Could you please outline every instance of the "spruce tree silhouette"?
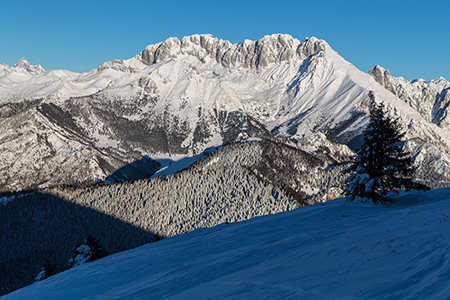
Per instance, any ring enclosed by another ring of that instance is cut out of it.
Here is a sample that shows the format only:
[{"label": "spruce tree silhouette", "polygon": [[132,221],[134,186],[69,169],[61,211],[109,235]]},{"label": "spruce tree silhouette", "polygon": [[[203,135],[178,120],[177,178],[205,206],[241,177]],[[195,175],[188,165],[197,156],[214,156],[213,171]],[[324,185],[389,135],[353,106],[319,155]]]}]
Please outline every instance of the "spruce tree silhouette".
[{"label": "spruce tree silhouette", "polygon": [[399,189],[405,189],[408,191],[413,189],[422,190],[429,189],[425,185],[416,183],[412,180],[415,172],[415,168],[412,164],[411,155],[403,149],[403,145],[402,140],[405,136],[406,132],[402,132],[400,124],[397,119],[390,117],[383,103],[377,104],[374,100],[373,95],[369,95],[372,99],[370,114],[370,122],[364,133],[364,143],[357,152],[355,163],[348,169],[344,172],[352,173],[348,180],[348,188],[346,192],[349,202],[359,198],[363,201],[371,200],[375,203],[379,202],[384,203],[393,203],[392,192],[397,193]]}]

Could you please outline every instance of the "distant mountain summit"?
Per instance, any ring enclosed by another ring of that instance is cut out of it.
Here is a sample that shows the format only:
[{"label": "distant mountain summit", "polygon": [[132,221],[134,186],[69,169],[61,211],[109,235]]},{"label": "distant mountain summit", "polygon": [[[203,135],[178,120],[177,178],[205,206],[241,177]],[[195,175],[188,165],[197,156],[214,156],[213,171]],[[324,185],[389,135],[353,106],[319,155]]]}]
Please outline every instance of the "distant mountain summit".
[{"label": "distant mountain summit", "polygon": [[[288,139],[294,142],[319,135],[354,148],[359,146],[362,133],[368,121],[367,115],[371,99],[383,101],[394,117],[400,117],[408,139],[404,146],[412,152],[422,179],[447,185],[450,174],[450,140],[448,110],[450,83],[442,78],[427,82],[419,80],[408,82],[401,78],[394,78],[378,65],[367,74],[362,72],[346,61],[324,41],[313,37],[300,40],[284,34],[268,35],[256,41],[246,40],[236,44],[206,34],[188,36],[181,39],[170,38],[163,42],[148,46],[140,53],[130,59],[109,61],[88,73],[79,74],[63,70],[46,71],[21,59],[12,69],[4,64],[0,66],[0,122],[3,129],[0,135],[0,184],[3,190],[48,186],[57,184],[101,181],[123,166],[144,157],[170,157],[174,155],[190,156],[198,154],[208,148],[256,137]],[[17,76],[13,69],[31,76]]]},{"label": "distant mountain summit", "polygon": [[45,69],[40,65],[33,65],[24,58],[21,58],[14,66],[10,68],[6,63],[3,63],[0,67],[0,77],[2,74],[15,73],[20,73],[35,76],[33,75],[38,75],[46,73]]}]

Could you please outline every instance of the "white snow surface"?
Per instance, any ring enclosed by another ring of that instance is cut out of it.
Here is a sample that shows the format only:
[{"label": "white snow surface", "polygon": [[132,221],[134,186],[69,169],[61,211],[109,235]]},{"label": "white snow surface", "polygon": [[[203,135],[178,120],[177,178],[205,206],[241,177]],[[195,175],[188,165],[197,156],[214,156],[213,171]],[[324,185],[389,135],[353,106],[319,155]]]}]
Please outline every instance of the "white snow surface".
[{"label": "white snow surface", "polygon": [[450,295],[449,275],[450,267],[450,189],[439,189],[426,192],[400,193],[394,206],[384,206],[367,203],[346,202],[345,198],[335,199],[326,203],[231,224],[222,224],[212,228],[198,230],[107,257],[69,270],[2,297],[2,299],[180,299],[283,299],[288,298],[311,299],[448,299]]},{"label": "white snow surface", "polygon": [[175,155],[167,156],[169,155],[161,156],[163,155],[151,157],[162,165],[157,172],[151,176],[154,177],[160,177],[160,176],[164,178],[169,175],[174,174],[188,167],[199,160],[203,158],[207,155],[215,151],[221,147],[212,147],[207,149],[203,152],[199,154],[194,156],[182,155]]}]

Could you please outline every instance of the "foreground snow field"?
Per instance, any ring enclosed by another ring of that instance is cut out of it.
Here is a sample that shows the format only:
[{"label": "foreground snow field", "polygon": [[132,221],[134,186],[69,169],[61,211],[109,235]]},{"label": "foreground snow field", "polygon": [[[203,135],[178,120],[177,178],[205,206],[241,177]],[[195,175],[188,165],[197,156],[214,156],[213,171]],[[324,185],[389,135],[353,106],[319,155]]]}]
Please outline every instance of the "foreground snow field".
[{"label": "foreground snow field", "polygon": [[450,188],[421,192],[402,193],[396,197],[397,202],[394,206],[386,207],[365,203],[349,203],[342,198],[284,213],[256,218],[233,224],[222,224],[213,228],[201,229],[107,257],[103,259],[77,267],[2,297],[2,299],[235,299],[281,299],[285,298],[320,299],[448,299],[450,294]]}]

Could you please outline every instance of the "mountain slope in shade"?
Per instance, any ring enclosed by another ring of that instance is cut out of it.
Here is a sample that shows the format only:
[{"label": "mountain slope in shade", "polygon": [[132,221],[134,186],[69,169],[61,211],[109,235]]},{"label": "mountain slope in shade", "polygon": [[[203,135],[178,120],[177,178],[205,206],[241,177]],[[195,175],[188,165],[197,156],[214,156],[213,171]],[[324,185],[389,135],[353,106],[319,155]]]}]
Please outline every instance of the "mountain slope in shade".
[{"label": "mountain slope in shade", "polygon": [[447,279],[450,268],[449,228],[450,224],[449,189],[439,189],[422,193],[417,192],[403,193],[396,197],[397,203],[390,207],[346,202],[344,198],[332,200],[326,203],[297,209],[293,211],[254,219],[232,224],[224,224],[211,228],[198,230],[107,257],[75,268],[7,295],[2,299],[162,299],[275,299],[289,298],[314,299],[381,299],[387,298],[408,299],[447,299],[450,295]]},{"label": "mountain slope in shade", "polygon": [[[328,138],[356,148],[360,142],[362,132],[368,121],[368,112],[371,99],[384,102],[394,117],[399,117],[408,139],[405,145],[412,153],[423,180],[447,182],[450,175],[450,135],[446,126],[448,106],[445,94],[431,113],[420,105],[414,105],[389,91],[371,76],[360,71],[337,54],[325,41],[310,37],[300,41],[288,35],[276,34],[254,41],[246,40],[236,45],[209,35],[194,35],[181,39],[171,38],[159,44],[147,46],[144,51],[130,59],[107,62],[88,73],[80,74],[59,70],[34,75],[11,72],[0,73],[0,121],[5,129],[0,135],[3,181],[3,189],[24,188],[29,186],[14,179],[18,169],[13,167],[12,157],[23,157],[21,170],[36,181],[38,187],[53,184],[37,172],[35,165],[43,164],[51,149],[64,149],[54,145],[52,140],[43,138],[32,157],[26,155],[25,148],[18,147],[22,134],[48,136],[55,134],[55,122],[46,117],[44,121],[23,124],[10,115],[10,105],[21,105],[33,101],[56,107],[72,118],[72,122],[92,145],[78,144],[69,151],[55,153],[66,157],[93,147],[98,151],[105,149],[120,156],[122,162],[137,159],[143,156],[168,158],[172,155],[194,156],[209,148],[253,137],[286,137],[296,141],[322,133]],[[103,168],[97,164],[86,165],[86,159],[81,157],[75,165],[87,166],[88,181],[101,181],[109,176],[108,170],[124,165],[109,163],[112,167]],[[59,181],[68,183],[87,180],[75,175],[75,168],[66,170]],[[64,144],[72,144],[72,138],[65,128],[58,128]],[[433,81],[433,86],[445,88],[448,82],[442,79]],[[58,164],[49,163],[48,168],[58,174]],[[34,116],[40,114],[35,108],[29,112]]]}]

